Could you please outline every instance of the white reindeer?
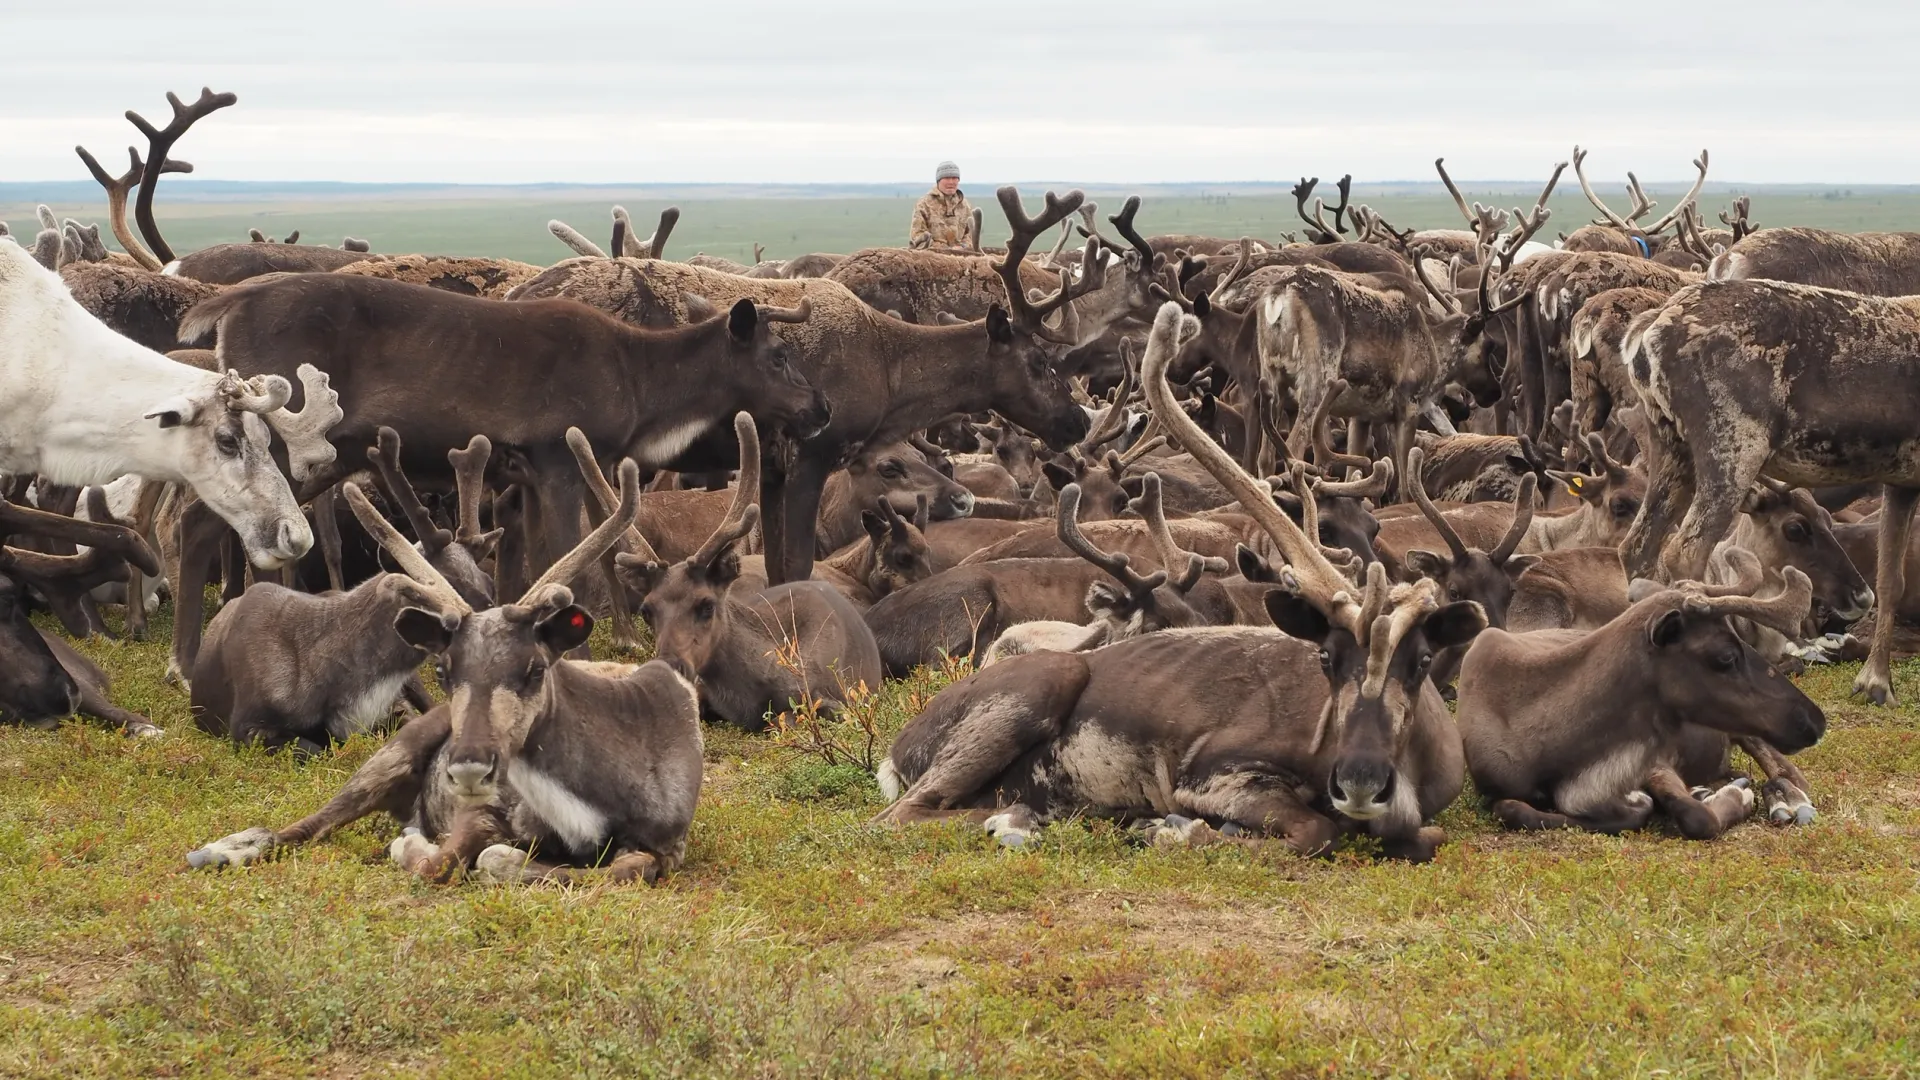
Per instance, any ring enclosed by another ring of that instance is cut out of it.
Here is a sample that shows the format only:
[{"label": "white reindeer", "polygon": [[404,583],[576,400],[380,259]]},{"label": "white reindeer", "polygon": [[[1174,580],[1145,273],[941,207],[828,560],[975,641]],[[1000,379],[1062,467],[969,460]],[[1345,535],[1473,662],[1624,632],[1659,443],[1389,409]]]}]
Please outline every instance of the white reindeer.
[{"label": "white reindeer", "polygon": [[308,403],[299,415],[286,410],[291,384],[276,375],[246,380],[181,364],[119,335],[79,306],[57,274],[42,267],[13,239],[0,236],[0,473],[38,474],[59,485],[98,485],[127,474],[186,485],[238,532],[255,567],[273,570],[298,558],[312,547],[312,533],[286,480],[269,453],[271,430],[285,439],[295,480],[335,458],[324,432],[343,416],[325,375],[307,364],[298,371]]}]

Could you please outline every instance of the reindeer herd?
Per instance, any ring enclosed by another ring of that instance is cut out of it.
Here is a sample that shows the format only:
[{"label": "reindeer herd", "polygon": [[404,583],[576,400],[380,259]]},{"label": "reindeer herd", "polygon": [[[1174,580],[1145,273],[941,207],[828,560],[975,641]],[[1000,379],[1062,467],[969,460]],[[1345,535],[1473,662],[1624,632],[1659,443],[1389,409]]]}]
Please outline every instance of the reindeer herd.
[{"label": "reindeer herd", "polygon": [[[148,144],[119,178],[79,151],[106,192],[115,253],[92,226],[44,213],[31,246],[0,238],[0,716],[43,727],[77,712],[156,736],[65,639],[107,632],[102,606],[125,605],[125,633],[142,636],[162,585],[174,596],[171,671],[208,734],[305,755],[369,730],[387,738],[330,803],[293,825],[231,834],[188,855],[193,867],[241,865],[382,810],[402,823],[392,858],[425,878],[653,880],[681,864],[702,785],[703,722],[757,729],[797,709],[846,710],[861,688],[957,658],[973,663],[903,728],[877,772],[889,825],[961,816],[1013,847],[1063,815],[1113,817],[1160,843],[1276,843],[1313,855],[1363,833],[1389,858],[1430,860],[1445,837],[1431,822],[1466,785],[1511,829],[1634,830],[1658,814],[1692,839],[1714,838],[1761,807],[1776,826],[1813,821],[1813,786],[1790,757],[1822,738],[1825,715],[1790,679],[1804,663],[1865,655],[1856,690],[1886,704],[1920,471],[1920,236],[1754,227],[1742,198],[1710,229],[1698,206],[1708,169],[1663,217],[1630,173],[1625,214],[1594,193],[1577,147],[1570,165],[1599,219],[1543,241],[1562,162],[1530,209],[1470,205],[1437,160],[1464,227],[1402,231],[1371,208],[1296,187],[1300,237],[1144,236],[1138,197],[1103,221],[1081,192],[1047,193],[1037,214],[1004,187],[1005,246],[956,254],[882,248],[769,262],[665,257],[677,210],[643,240],[619,207],[607,250],[559,221],[550,230],[576,254],[551,266],[250,239],[176,256],[152,214],[158,179],[192,167],[168,155],[193,124],[237,99],[205,90],[161,128],[129,112]],[[640,644],[649,629],[655,658],[639,665],[588,658],[595,619],[609,620],[616,653]],[[1736,744],[1760,772],[1758,784],[1733,769]],[[28,621],[49,610],[66,636]]]}]

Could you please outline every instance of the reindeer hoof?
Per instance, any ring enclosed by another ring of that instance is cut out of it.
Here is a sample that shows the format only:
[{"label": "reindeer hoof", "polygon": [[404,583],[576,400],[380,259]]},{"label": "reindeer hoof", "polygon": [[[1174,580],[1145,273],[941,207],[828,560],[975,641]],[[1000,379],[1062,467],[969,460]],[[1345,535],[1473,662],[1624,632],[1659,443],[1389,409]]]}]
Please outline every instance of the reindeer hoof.
[{"label": "reindeer hoof", "polygon": [[1810,824],[1816,819],[1816,811],[1806,794],[1782,777],[1769,782],[1763,790],[1770,823],[1783,827],[1791,825],[1805,826]]},{"label": "reindeer hoof", "polygon": [[530,860],[529,854],[521,849],[505,844],[494,844],[482,851],[476,861],[474,876],[482,882],[505,884],[517,883],[523,880],[525,868]]},{"label": "reindeer hoof", "polygon": [[1218,831],[1223,837],[1236,838],[1251,835],[1250,831],[1234,821],[1227,821],[1222,824]]},{"label": "reindeer hoof", "polygon": [[261,826],[210,843],[187,854],[186,861],[191,869],[219,868],[227,866],[243,866],[256,861],[276,844],[276,838],[272,831]]},{"label": "reindeer hoof", "polygon": [[1032,821],[1026,814],[1005,812],[988,817],[983,823],[984,829],[1003,847],[1015,849],[1026,846],[1033,838]]},{"label": "reindeer hoof", "polygon": [[123,734],[130,738],[143,739],[160,737],[165,733],[163,729],[150,723],[130,723],[123,730]]},{"label": "reindeer hoof", "polygon": [[399,837],[392,841],[389,847],[390,856],[395,863],[410,871],[414,871],[439,854],[439,848],[426,838],[418,828],[408,826]]}]

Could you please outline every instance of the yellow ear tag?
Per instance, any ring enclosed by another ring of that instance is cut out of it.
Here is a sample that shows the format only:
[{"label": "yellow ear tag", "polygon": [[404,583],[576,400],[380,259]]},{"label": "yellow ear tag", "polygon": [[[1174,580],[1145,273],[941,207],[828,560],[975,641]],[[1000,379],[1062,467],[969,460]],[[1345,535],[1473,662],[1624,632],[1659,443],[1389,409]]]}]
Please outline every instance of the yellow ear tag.
[{"label": "yellow ear tag", "polygon": [[1572,495],[1579,496],[1582,494],[1583,481],[1581,477],[1576,476],[1569,479],[1567,485],[1568,492]]}]

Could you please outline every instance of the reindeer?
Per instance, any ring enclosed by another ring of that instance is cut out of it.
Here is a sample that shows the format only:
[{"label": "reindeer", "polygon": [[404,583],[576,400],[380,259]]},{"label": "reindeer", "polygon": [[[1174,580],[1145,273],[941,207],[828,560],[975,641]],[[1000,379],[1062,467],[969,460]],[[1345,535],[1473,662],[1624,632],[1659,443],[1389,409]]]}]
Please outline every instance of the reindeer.
[{"label": "reindeer", "polygon": [[[673,326],[703,306],[687,301],[689,295],[720,304],[746,298],[782,303],[810,302],[814,314],[809,323],[781,330],[796,365],[833,403],[833,419],[824,431],[766,464],[760,496],[770,579],[776,582],[807,580],[814,556],[814,528],[825,479],[853,447],[902,439],[952,414],[994,410],[1061,449],[1079,440],[1090,426],[1045,346],[1044,319],[1073,301],[1090,282],[1084,280],[1039,301],[1030,300],[1018,286],[1007,295],[1012,312],[990,310],[984,321],[945,326],[917,326],[873,310],[841,285],[818,279],[787,281],[750,279],[654,260],[587,258],[560,263],[513,293],[515,299],[572,296],[630,322]],[[1049,193],[1045,210],[1035,219],[1018,213],[1001,274],[1018,282],[1018,267],[1034,240],[1075,211],[1085,198],[1077,191],[1062,198]],[[733,448],[707,444],[705,451],[721,461]],[[1002,204],[1017,210],[1018,191]]]},{"label": "reindeer", "polygon": [[1464,780],[1458,735],[1426,676],[1432,649],[1468,641],[1485,623],[1473,603],[1440,605],[1432,583],[1389,589],[1382,570],[1370,568],[1362,588],[1328,562],[1315,542],[1274,507],[1263,487],[1201,434],[1176,401],[1165,377],[1183,321],[1179,305],[1169,303],[1157,314],[1145,361],[1148,398],[1168,431],[1207,465],[1269,533],[1290,566],[1287,589],[1268,592],[1265,604],[1279,631],[1241,627],[1162,631],[1086,653],[1043,652],[1009,659],[944,689],[902,732],[879,771],[883,790],[894,800],[878,819],[897,824],[961,814],[982,821],[1006,843],[1023,842],[1032,823],[1072,813],[1161,818],[1161,827],[1190,840],[1207,836],[1192,818],[1278,838],[1300,853],[1323,853],[1346,828],[1370,831],[1390,857],[1429,860],[1444,837],[1422,823],[1456,797]]},{"label": "reindeer", "polygon": [[[1897,610],[1905,590],[1902,568],[1913,506],[1920,497],[1920,445],[1902,405],[1913,392],[1912,360],[1920,351],[1920,310],[1911,299],[1884,299],[1807,286],[1757,281],[1710,282],[1682,289],[1663,307],[1643,314],[1630,323],[1623,352],[1635,386],[1649,413],[1650,492],[1622,547],[1627,568],[1633,575],[1697,580],[1753,482],[1764,475],[1796,486],[1875,482],[1886,484],[1875,591],[1884,609]],[[1894,619],[1882,618],[1854,689],[1880,705],[1892,700],[1888,660]]]},{"label": "reindeer", "polygon": [[1621,346],[1627,327],[1639,314],[1665,305],[1673,290],[1644,286],[1614,288],[1593,295],[1577,309],[1570,320],[1568,338],[1569,345],[1571,396],[1574,406],[1574,423],[1586,431],[1601,431],[1616,408],[1630,408],[1640,403],[1621,355]]},{"label": "reindeer", "polygon": [[743,412],[734,420],[744,468],[726,517],[692,557],[672,565],[635,553],[621,553],[615,561],[629,590],[645,597],[639,612],[654,632],[657,654],[698,679],[705,711],[749,731],[764,728],[769,712],[784,714],[801,704],[816,703],[838,709],[861,686],[878,689],[883,678],[875,639],[857,610],[830,585],[813,581],[788,583],[743,596],[733,588],[741,569],[734,545],[752,531],[760,512],[752,502],[758,490],[759,440],[751,418]]},{"label": "reindeer", "polygon": [[1076,514],[1081,494],[1075,484],[1062,491],[1058,509],[1058,539],[1075,554],[1109,574],[1120,587],[1098,580],[1086,592],[1084,605],[1095,621],[1087,625],[1062,621],[1035,621],[1016,624],[998,636],[986,651],[981,668],[1013,656],[1040,650],[1081,652],[1167,628],[1232,624],[1236,611],[1231,598],[1217,582],[1202,576],[1207,570],[1223,574],[1230,565],[1223,559],[1208,559],[1178,547],[1162,511],[1159,474],[1148,473],[1134,508],[1147,521],[1161,569],[1144,574],[1132,569],[1128,555],[1101,551],[1080,530]]},{"label": "reindeer", "polygon": [[[1817,743],[1827,725],[1823,712],[1734,633],[1729,616],[1791,632],[1806,616],[1811,590],[1806,576],[1788,567],[1775,593],[1757,597],[1752,580],[1732,587],[1689,583],[1655,592],[1595,632],[1543,631],[1517,636],[1491,629],[1474,642],[1462,664],[1457,715],[1470,775],[1502,824],[1515,829],[1577,828],[1610,833],[1643,827],[1657,806],[1691,839],[1712,839],[1748,815],[1756,798],[1744,778],[1727,784],[1726,737],[1732,737],[1763,763],[1780,760],[1774,746],[1791,753]],[[1784,788],[1770,784],[1769,801],[1791,798]]]},{"label": "reindeer", "polygon": [[1709,156],[1705,148],[1693,162],[1698,174],[1692,187],[1670,211],[1648,226],[1639,225],[1640,220],[1658,205],[1646,196],[1634,174],[1628,173],[1628,193],[1634,205],[1625,217],[1616,213],[1596,194],[1584,174],[1585,149],[1575,146],[1572,155],[1572,163],[1583,194],[1604,219],[1576,230],[1564,239],[1564,250],[1576,252],[1609,252],[1652,260],[1674,240],[1664,236],[1667,230],[1678,226],[1689,209],[1695,206],[1708,172]]},{"label": "reindeer", "polygon": [[[256,584],[217,613],[194,660],[190,691],[195,723],[208,734],[273,750],[288,746],[303,754],[319,753],[327,743],[381,727],[427,654],[390,630],[405,619],[439,612],[431,589],[403,573],[382,573],[347,591],[314,596],[264,581]],[[499,538],[499,533],[477,533],[480,486],[491,447],[484,436],[475,436],[467,450],[449,452],[462,479],[461,535],[436,527],[400,467],[400,439],[392,428],[381,428],[377,445],[366,452],[381,474],[391,502],[400,508],[421,540],[414,549],[470,609],[484,610],[493,606],[493,581],[478,568]],[[383,549],[404,541],[384,518],[368,523],[369,534]]]},{"label": "reindeer", "polygon": [[663,660],[636,666],[561,659],[587,640],[594,623],[564,584],[593,564],[634,520],[639,472],[629,459],[620,466],[620,507],[514,603],[476,613],[413,547],[388,528],[355,484],[342,485],[345,498],[363,525],[382,536],[388,555],[421,587],[429,606],[405,611],[389,632],[436,658],[450,700],[404,725],[320,811],[277,831],[258,827],[214,841],[186,856],[190,868],[251,864],[271,851],[322,839],[337,828],[383,809],[406,825],[389,852],[406,871],[441,882],[464,870],[500,881],[655,880],[682,862],[703,772],[697,695],[692,685]]},{"label": "reindeer", "polygon": [[[144,718],[110,702],[110,681],[103,671],[59,638],[35,628],[28,620],[30,593],[49,599],[79,597],[107,581],[125,581],[132,565],[157,574],[157,559],[138,534],[122,526],[102,521],[83,521],[64,515],[15,505],[0,497],[0,719],[35,726],[50,726],[64,716],[80,713],[109,721],[130,737],[158,736],[162,731]],[[70,554],[52,554],[6,545],[5,541],[29,534],[41,540],[81,545],[87,549]]]},{"label": "reindeer", "polygon": [[1742,280],[1765,279],[1838,289],[1874,296],[1897,297],[1920,294],[1920,232],[1878,232],[1848,233],[1805,227],[1770,228],[1745,235],[1712,260],[1707,273],[1712,280]]},{"label": "reindeer", "polygon": [[[577,538],[581,499],[579,478],[563,439],[567,425],[579,425],[595,444],[658,466],[676,454],[713,420],[743,407],[807,435],[830,419],[825,396],[789,364],[770,324],[805,322],[809,309],[778,310],[741,301],[722,316],[670,331],[636,328],[564,299],[512,305],[374,278],[312,273],[241,286],[195,308],[182,332],[195,340],[217,329],[219,356],[245,371],[273,372],[303,362],[328,365],[344,416],[329,436],[337,446],[371,441],[380,426],[392,426],[405,438],[410,472],[435,479],[445,476],[445,452],[462,447],[476,428],[491,439],[507,465],[526,475],[523,487],[535,507],[534,562],[544,567]],[[502,561],[503,590],[514,591],[523,571]],[[340,477],[330,474],[307,485],[317,493]]]},{"label": "reindeer", "polygon": [[39,474],[54,483],[95,486],[132,472],[153,481],[184,484],[238,531],[255,566],[271,570],[300,557],[312,546],[312,532],[268,450],[271,431],[285,440],[296,481],[333,458],[323,433],[341,416],[323,375],[305,364],[296,373],[309,393],[309,406],[297,414],[284,409],[292,389],[283,377],[243,380],[174,362],[117,334],[78,306],[58,276],[38,265],[10,239],[0,239],[0,408],[0,473]]}]

